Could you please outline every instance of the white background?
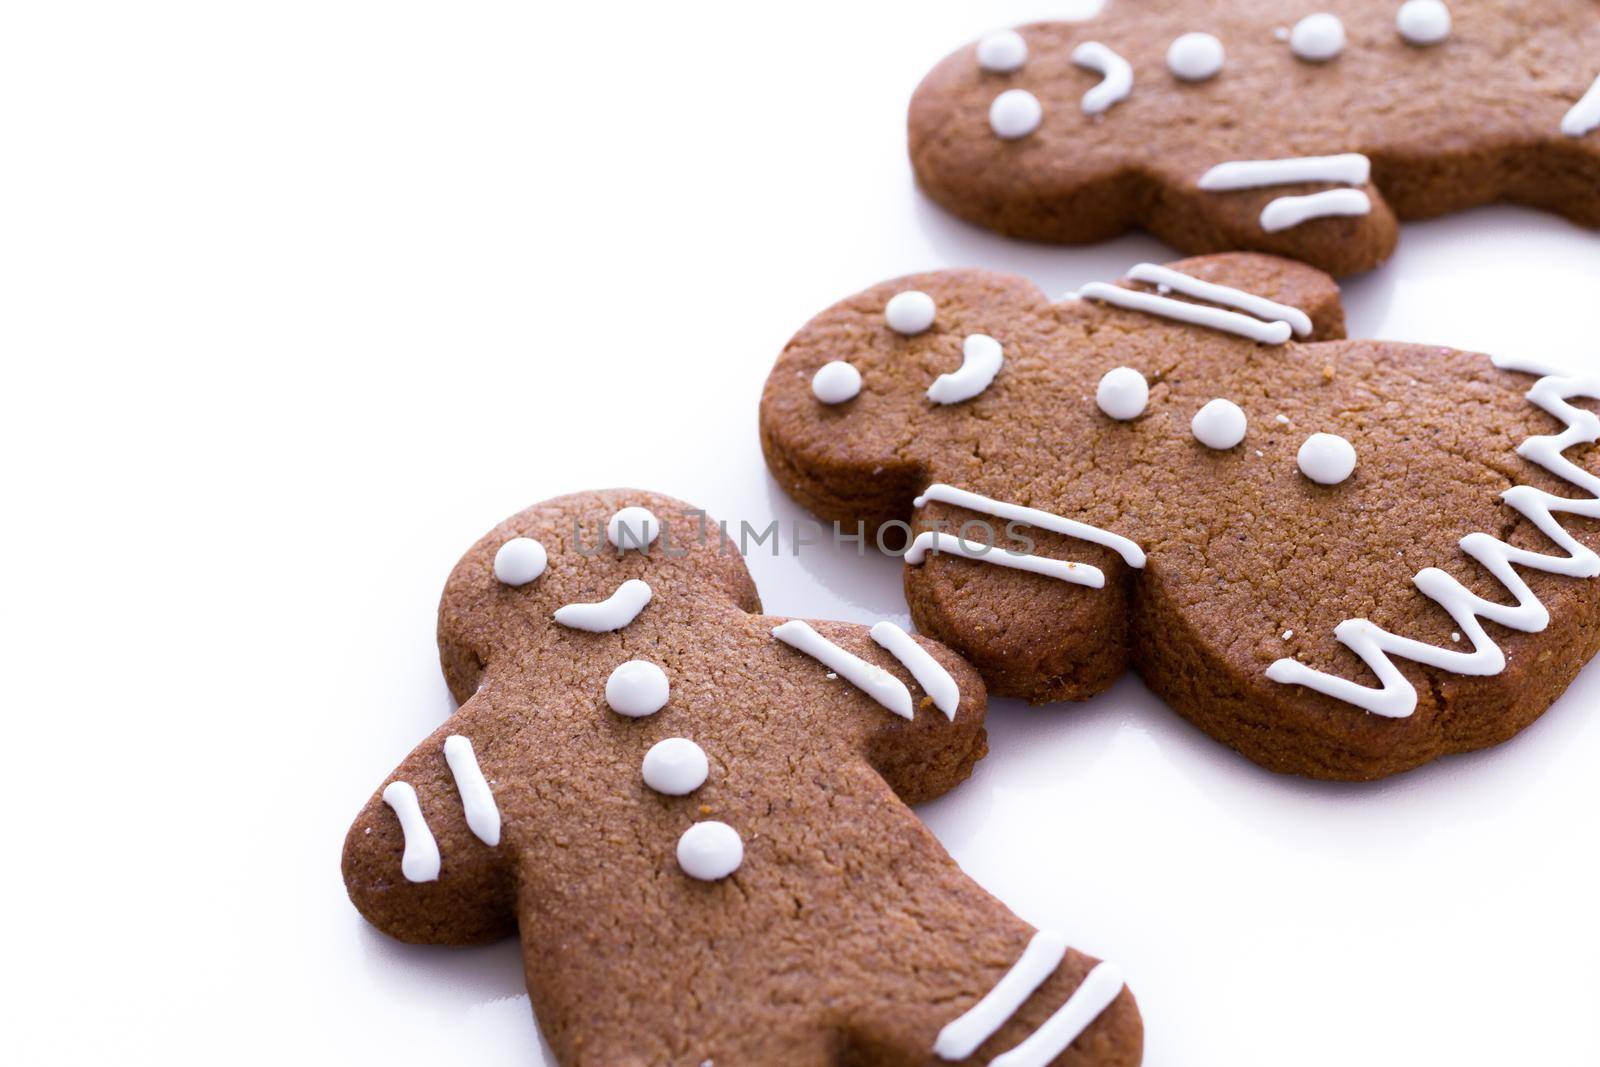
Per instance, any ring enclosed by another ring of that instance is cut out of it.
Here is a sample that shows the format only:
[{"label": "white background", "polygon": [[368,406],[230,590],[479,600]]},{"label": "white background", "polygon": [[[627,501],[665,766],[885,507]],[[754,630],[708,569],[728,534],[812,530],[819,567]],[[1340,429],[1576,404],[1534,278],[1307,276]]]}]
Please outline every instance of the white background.
[{"label": "white background", "polygon": [[[875,3],[578,5],[398,2],[54,3],[0,7],[0,433],[4,449],[3,645],[6,655],[4,946],[10,1062],[297,1062],[529,1064],[540,1055],[514,948],[408,949],[371,932],[345,900],[337,862],[346,825],[390,767],[451,710],[432,644],[436,595],[456,556],[505,514],[560,492],[628,483],[670,492],[736,521],[800,517],[765,475],[756,443],[756,403],[768,366],[790,333],[837,298],[896,273],[967,263],[1022,272],[1056,293],[1168,252],[1143,236],[1082,250],[1013,244],[951,221],[914,192],[902,142],[905,100],[929,64],[988,27],[1069,10],[1070,4]],[[922,812],[965,869],[1025,917],[1123,965],[1145,1011],[1149,1067],[1600,1063],[1599,669],[1591,668],[1545,718],[1512,743],[1372,786],[1333,786],[1267,775],[1186,726],[1130,678],[1085,706],[992,705],[990,755],[970,782]],[[1408,228],[1393,262],[1347,286],[1352,334],[1464,346],[1600,367],[1600,236],[1527,211],[1494,209]],[[897,564],[812,548],[800,558],[750,560],[769,611],[866,621],[904,616]]]}]

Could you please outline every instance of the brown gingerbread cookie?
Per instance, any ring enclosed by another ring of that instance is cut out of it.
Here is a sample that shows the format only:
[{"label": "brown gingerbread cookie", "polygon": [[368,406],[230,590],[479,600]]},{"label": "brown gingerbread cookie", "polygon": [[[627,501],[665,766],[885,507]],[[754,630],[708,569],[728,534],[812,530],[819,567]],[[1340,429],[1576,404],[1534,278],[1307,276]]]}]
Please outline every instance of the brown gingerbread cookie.
[{"label": "brown gingerbread cookie", "polygon": [[913,520],[905,588],[917,627],[963,653],[995,692],[1040,701],[1086,698],[1132,667],[1185,718],[1266,768],[1327,778],[1372,779],[1509,738],[1546,710],[1600,645],[1600,541],[1600,480],[1591,472],[1600,419],[1573,401],[1600,396],[1600,378],[1535,377],[1498,368],[1483,356],[1424,345],[1345,340],[1337,287],[1320,271],[1280,258],[1242,252],[1135,268],[1121,285],[1095,284],[1054,303],[1024,278],[973,270],[932,273],[884,283],[833,306],[794,336],[769,377],[759,412],[766,461],[785,490],[823,518],[875,526]]},{"label": "brown gingerbread cookie", "polygon": [[405,760],[358,816],[346,839],[342,869],[351,900],[374,925],[403,941],[464,945],[519,933],[532,1005],[559,1062],[566,1065],[919,1065],[942,1062],[1133,1067],[1143,1054],[1140,1014],[1116,971],[1031,928],[968,879],[906,806],[952,789],[986,751],[982,681],[949,650],[883,622],[873,627],[765,618],[742,560],[703,512],[661,495],[616,490],[557,498],[513,516],[478,542],[453,570],[440,603],[441,662],[460,709]]},{"label": "brown gingerbread cookie", "polygon": [[1396,242],[1396,219],[1421,219],[1501,200],[1547,209],[1586,226],[1600,226],[1600,0],[1411,0],[1320,0],[1308,4],[1273,0],[1108,0],[1100,16],[1085,22],[1043,22],[990,35],[946,58],[926,76],[910,103],[908,145],[919,184],[935,201],[964,218],[1011,236],[1068,243],[1095,242],[1139,226],[1189,254],[1247,248],[1295,257],[1339,275],[1370,269],[1388,257]]}]

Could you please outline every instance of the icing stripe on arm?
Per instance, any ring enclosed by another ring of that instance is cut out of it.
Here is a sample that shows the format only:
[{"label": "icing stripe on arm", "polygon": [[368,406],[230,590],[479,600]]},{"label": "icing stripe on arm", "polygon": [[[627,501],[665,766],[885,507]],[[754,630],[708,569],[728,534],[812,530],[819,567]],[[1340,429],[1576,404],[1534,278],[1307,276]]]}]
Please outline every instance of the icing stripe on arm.
[{"label": "icing stripe on arm", "polygon": [[930,501],[939,501],[1008,520],[1022,523],[1106,547],[1118,553],[1130,567],[1143,568],[1147,559],[1143,550],[1130,539],[1081,522],[1038,509],[1002,501],[942,483],[929,485],[914,501],[914,506],[920,508]]},{"label": "icing stripe on arm", "polygon": [[609,632],[628,626],[648,604],[653,594],[650,586],[641,579],[628,579],[606,601],[593,603],[578,603],[566,605],[555,611],[554,618],[557,623],[571,628],[592,632]]},{"label": "icing stripe on arm", "polygon": [[395,813],[401,825],[404,843],[401,865],[402,873],[409,882],[435,881],[440,877],[441,861],[439,849],[422,813],[415,789],[406,781],[393,781],[383,790],[382,798]]},{"label": "icing stripe on arm", "polygon": [[950,1062],[967,1058],[986,1040],[1002,1027],[1043,982],[1055,971],[1064,957],[1067,945],[1063,936],[1038,930],[1014,965],[977,1004],[941,1029],[934,1046],[935,1055]]},{"label": "icing stripe on arm", "polygon": [[943,532],[927,531],[916,536],[904,557],[907,564],[921,565],[930,551],[1043,575],[1074,584],[1095,588],[1104,587],[1104,574],[1097,568],[1088,564],[1044,558],[1022,553],[1014,553],[983,543],[970,541]]},{"label": "icing stripe on arm", "polygon": [[1561,123],[1561,131],[1567,136],[1580,137],[1600,127],[1600,76],[1598,76],[1580,99],[1564,116]]},{"label": "icing stripe on arm", "polygon": [[1263,231],[1269,233],[1290,229],[1313,219],[1328,217],[1363,216],[1371,213],[1371,201],[1364,191],[1356,189],[1336,189],[1300,196],[1279,197],[1269,202],[1262,210],[1259,219]]},{"label": "icing stripe on arm", "polygon": [[1065,1003],[1030,1036],[1014,1048],[990,1061],[990,1067],[1046,1067],[1070,1045],[1120,994],[1124,986],[1124,979],[1119,969],[1111,963],[1102,962],[1093,969]]},{"label": "icing stripe on arm", "polygon": [[1313,327],[1310,317],[1300,309],[1242,290],[1202,280],[1167,267],[1149,263],[1139,263],[1127,272],[1130,279],[1168,288],[1179,293],[1243,311],[1265,322],[1288,322],[1295,335],[1303,337],[1311,334]]},{"label": "icing stripe on arm", "polygon": [[914,713],[910,693],[904,683],[880,667],[861,659],[825,638],[803,620],[790,620],[773,628],[772,635],[781,641],[814,658],[860,689],[893,713],[907,719],[914,719]]},{"label": "icing stripe on arm", "polygon": [[950,721],[954,719],[960,700],[959,687],[948,671],[904,630],[892,622],[885,620],[874,625],[869,632],[874,641],[897,658]]},{"label": "icing stripe on arm", "polygon": [[443,749],[446,760],[462,800],[464,815],[469,828],[485,844],[493,847],[499,844],[501,832],[501,817],[492,793],[477,761],[471,741],[463,735],[451,735],[445,739]]},{"label": "icing stripe on arm", "polygon": [[1274,160],[1230,161],[1213,166],[1199,179],[1198,188],[1208,191],[1228,191],[1298,183],[1321,182],[1346,185],[1365,185],[1370,178],[1370,160],[1362,154],[1346,153],[1338,155],[1317,157],[1298,157]]},{"label": "icing stripe on arm", "polygon": [[1517,448],[1518,454],[1591,495],[1589,499],[1568,499],[1523,484],[1504,491],[1501,498],[1568,555],[1547,555],[1516,547],[1480,531],[1461,538],[1460,549],[1490,572],[1516,600],[1511,606],[1479,597],[1442,569],[1426,568],[1412,579],[1419,590],[1442,606],[1473,645],[1471,652],[1442,648],[1391,633],[1364,619],[1346,619],[1335,628],[1335,637],[1360,657],[1379,679],[1380,687],[1366,687],[1286,658],[1275,661],[1266,671],[1268,679],[1284,684],[1298,684],[1384,717],[1405,718],[1415,710],[1417,693],[1392,660],[1394,656],[1461,675],[1480,676],[1499,674],[1505,667],[1504,653],[1478,620],[1486,619],[1520,632],[1539,633],[1549,624],[1548,611],[1514,568],[1518,565],[1565,577],[1590,578],[1600,575],[1600,557],[1565,530],[1554,516],[1561,513],[1600,519],[1600,478],[1565,458],[1564,449],[1600,440],[1600,417],[1567,403],[1573,396],[1600,399],[1600,377],[1545,377],[1536,382],[1527,395],[1531,402],[1567,424],[1561,434],[1530,437]]},{"label": "icing stripe on arm", "polygon": [[1261,343],[1280,344],[1288,340],[1292,332],[1290,324],[1282,321],[1267,323],[1243,314],[1205,305],[1191,303],[1101,282],[1093,282],[1082,287],[1075,296],[1080,298],[1097,300],[1121,308],[1140,311],[1162,317],[1232,333]]}]

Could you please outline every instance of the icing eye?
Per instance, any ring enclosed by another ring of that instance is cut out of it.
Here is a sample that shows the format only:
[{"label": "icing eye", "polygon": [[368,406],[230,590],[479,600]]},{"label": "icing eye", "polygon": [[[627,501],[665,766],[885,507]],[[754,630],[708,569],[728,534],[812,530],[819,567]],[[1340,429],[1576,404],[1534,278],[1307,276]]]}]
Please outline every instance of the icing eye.
[{"label": "icing eye", "polygon": [[1144,412],[1148,399],[1148,383],[1141,373],[1129,367],[1118,367],[1106,373],[1101,379],[1097,388],[1096,399],[1099,409],[1112,418],[1124,421],[1133,419]]},{"label": "icing eye", "polygon": [[1169,47],[1166,58],[1170,71],[1179,79],[1192,82],[1203,81],[1215,76],[1223,67],[1226,52],[1220,40],[1212,34],[1200,32],[1190,32],[1177,37]]},{"label": "icing eye", "polygon": [[628,506],[617,511],[608,522],[607,537],[612,545],[622,550],[637,549],[642,551],[655,541],[659,533],[660,522],[652,512],[642,506]]},{"label": "icing eye", "polygon": [[1297,462],[1302,473],[1314,482],[1325,485],[1334,485],[1342,482],[1350,476],[1357,464],[1357,455],[1352,445],[1341,436],[1325,433],[1314,433],[1304,441],[1297,453]]},{"label": "icing eye", "polygon": [[646,753],[641,768],[643,780],[648,787],[664,795],[679,796],[687,795],[700,787],[707,779],[709,767],[707,756],[701,747],[692,740],[675,737],[656,742]]},{"label": "icing eye", "polygon": [[501,583],[511,586],[520,586],[531,582],[543,573],[547,564],[547,552],[539,541],[526,537],[518,537],[507,541],[496,552],[493,567],[495,576]]},{"label": "icing eye", "polygon": [[988,34],[979,41],[976,47],[976,57],[981,70],[997,73],[1009,73],[1021,69],[1028,56],[1027,44],[1020,34],[1012,30],[1002,30]]},{"label": "icing eye", "polygon": [[998,95],[991,104],[989,115],[991,129],[1000,139],[1010,140],[1024,137],[1032,133],[1038,126],[1042,117],[1042,105],[1032,93],[1022,89],[1010,89]]},{"label": "icing eye", "polygon": [[1440,0],[1407,0],[1399,9],[1396,20],[1398,32],[1405,41],[1421,47],[1436,44],[1449,37],[1452,27],[1452,18],[1448,7]]},{"label": "icing eye", "polygon": [[605,691],[607,703],[614,712],[632,718],[646,717],[660,710],[669,698],[670,688],[666,673],[656,664],[643,660],[631,660],[616,667],[607,680]]},{"label": "icing eye", "polygon": [[1293,28],[1290,34],[1290,46],[1295,55],[1302,59],[1313,62],[1323,62],[1333,59],[1341,53],[1346,43],[1346,36],[1342,22],[1333,14],[1322,12],[1303,17]]},{"label": "icing eye", "polygon": [[1235,404],[1227,399],[1217,398],[1210,401],[1199,410],[1192,419],[1191,426],[1194,437],[1207,447],[1216,450],[1232,449],[1243,440],[1247,429],[1247,420],[1243,411]]},{"label": "icing eye", "polygon": [[814,374],[811,385],[815,397],[824,404],[833,405],[852,399],[859,393],[862,381],[859,371],[848,362],[835,360],[824,365]]},{"label": "icing eye", "polygon": [[885,308],[885,319],[889,327],[897,333],[908,336],[922,333],[932,325],[936,314],[936,306],[931,296],[919,290],[907,290],[897,294],[888,301]]},{"label": "icing eye", "polygon": [[730,825],[716,821],[703,821],[693,825],[680,836],[676,851],[678,862],[682,870],[691,877],[705,881],[716,881],[731,875],[741,865],[744,851],[741,837]]}]

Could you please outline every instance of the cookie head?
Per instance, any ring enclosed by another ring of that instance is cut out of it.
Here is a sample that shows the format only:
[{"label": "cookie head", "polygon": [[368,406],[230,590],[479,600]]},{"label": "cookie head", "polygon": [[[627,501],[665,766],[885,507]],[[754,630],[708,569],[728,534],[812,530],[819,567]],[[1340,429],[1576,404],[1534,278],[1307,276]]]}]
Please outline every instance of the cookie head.
[{"label": "cookie head", "polygon": [[[1600,593],[1574,576],[1600,563],[1589,550],[1592,482],[1581,460],[1600,427],[1586,406],[1592,383],[1511,373],[1482,356],[1431,346],[1344,340],[1336,287],[1316,269],[1262,255],[1233,254],[1135,268],[1119,283],[1095,283],[1055,301],[1020,280],[960,271],[916,278],[941,311],[927,332],[908,338],[882,327],[870,337],[867,312],[900,283],[871,290],[823,313],[793,339],[771,375],[761,414],[771,469],[787,490],[828,517],[907,522],[906,591],[918,627],[961,650],[998,692],[1039,701],[1088,697],[1131,667],[1188,719],[1270,768],[1335,778],[1373,778],[1509,737],[1544,710],[1593,651]],[[883,387],[891,398],[861,413],[808,410],[793,372],[823,358],[863,360],[863,389]],[[969,331],[994,339],[1003,357],[984,389],[950,405],[927,397],[934,373],[954,370],[953,351]],[[892,481],[873,475],[893,462],[903,474]],[[955,337],[938,334],[947,307]]]},{"label": "cookie head", "polygon": [[1338,275],[1369,269],[1389,256],[1397,237],[1396,220],[1428,217],[1499,199],[1553,211],[1590,226],[1600,225],[1600,25],[1590,0],[1554,0],[1532,15],[1523,7],[1478,0],[1397,4],[1391,0],[1353,0],[1324,11],[1268,0],[1220,5],[1199,1],[1108,0],[1100,16],[1087,21],[1038,23],[986,36],[937,64],[913,95],[909,118],[910,154],[919,183],[934,200],[962,217],[1009,235],[1073,243],[1101,240],[1139,226],[1188,253],[1250,248],[1300,258]]}]

